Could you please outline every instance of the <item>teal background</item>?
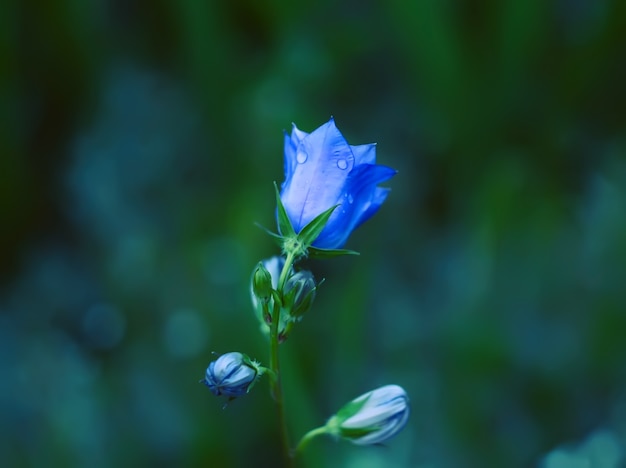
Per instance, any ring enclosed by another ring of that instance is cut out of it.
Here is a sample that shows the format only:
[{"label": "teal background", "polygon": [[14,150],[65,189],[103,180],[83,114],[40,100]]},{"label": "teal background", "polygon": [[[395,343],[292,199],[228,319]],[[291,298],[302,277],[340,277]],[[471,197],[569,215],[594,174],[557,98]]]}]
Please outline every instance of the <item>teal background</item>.
[{"label": "teal background", "polygon": [[310,132],[332,116],[351,145],[377,142],[378,162],[399,169],[381,211],[353,234],[347,246],[363,255],[306,264],[324,282],[314,307],[282,347],[288,415],[293,438],[322,423],[348,400],[387,382],[402,385],[410,395],[413,413],[405,430],[383,447],[362,448],[326,439],[313,440],[301,464],[313,467],[397,467],[574,466],[587,460],[594,466],[623,466],[626,435],[626,3],[620,0],[362,1],[91,1],[21,2],[5,1],[1,17],[0,238],[0,459],[2,466],[280,466],[278,430],[266,381],[227,406],[198,383],[214,353],[238,350],[266,363],[268,351],[251,309],[248,280],[255,262],[278,252],[270,239],[254,223],[274,228],[273,181],[282,181],[282,131],[293,123]]}]

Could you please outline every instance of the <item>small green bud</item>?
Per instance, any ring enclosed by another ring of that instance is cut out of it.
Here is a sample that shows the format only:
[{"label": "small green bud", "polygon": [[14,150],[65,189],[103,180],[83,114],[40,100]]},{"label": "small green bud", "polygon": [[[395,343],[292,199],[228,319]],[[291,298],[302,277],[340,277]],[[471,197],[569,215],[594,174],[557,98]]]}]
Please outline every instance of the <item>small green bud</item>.
[{"label": "small green bud", "polygon": [[293,318],[298,319],[302,317],[311,307],[316,295],[316,284],[312,273],[307,270],[301,270],[292,275],[286,282],[283,293],[284,307],[288,310]]},{"label": "small green bud", "polygon": [[252,281],[252,288],[254,295],[260,303],[268,303],[272,295],[272,277],[270,273],[263,264],[262,262],[259,262],[253,274]]}]

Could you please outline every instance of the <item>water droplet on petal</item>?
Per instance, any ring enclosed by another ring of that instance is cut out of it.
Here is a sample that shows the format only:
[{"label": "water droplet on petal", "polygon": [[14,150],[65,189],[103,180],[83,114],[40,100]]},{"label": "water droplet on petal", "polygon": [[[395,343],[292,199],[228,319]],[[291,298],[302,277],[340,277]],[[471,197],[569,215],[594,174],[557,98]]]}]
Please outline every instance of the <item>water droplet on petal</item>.
[{"label": "water droplet on petal", "polygon": [[348,196],[348,202],[349,204],[353,204],[354,200],[353,196],[350,193]]},{"label": "water droplet on petal", "polygon": [[337,167],[342,170],[346,169],[348,165],[347,161],[344,159],[339,159],[337,162]]},{"label": "water droplet on petal", "polygon": [[296,157],[297,162],[301,164],[305,163],[308,157],[306,153],[302,151],[298,151]]}]

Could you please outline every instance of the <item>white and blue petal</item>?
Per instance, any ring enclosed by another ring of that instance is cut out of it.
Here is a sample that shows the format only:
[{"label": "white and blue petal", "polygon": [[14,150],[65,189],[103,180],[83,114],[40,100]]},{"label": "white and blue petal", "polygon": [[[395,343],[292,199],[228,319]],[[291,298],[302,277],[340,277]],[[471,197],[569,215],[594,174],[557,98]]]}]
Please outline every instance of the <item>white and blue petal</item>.
[{"label": "white and blue petal", "polygon": [[[360,445],[380,444],[394,436],[403,429],[409,419],[410,411],[408,397],[403,388],[397,385],[386,385],[363,395],[353,400],[353,403],[364,402],[357,412],[340,422],[338,431],[340,436],[347,438],[354,443]],[[362,435],[355,436],[355,430],[362,431]]]}]

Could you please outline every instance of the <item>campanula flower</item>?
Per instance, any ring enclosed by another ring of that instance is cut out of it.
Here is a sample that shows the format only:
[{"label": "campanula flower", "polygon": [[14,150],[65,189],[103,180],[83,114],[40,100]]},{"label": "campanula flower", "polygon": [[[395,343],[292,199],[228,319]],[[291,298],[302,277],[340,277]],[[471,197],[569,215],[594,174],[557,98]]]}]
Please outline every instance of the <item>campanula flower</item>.
[{"label": "campanula flower", "polygon": [[291,135],[285,133],[284,150],[284,162],[285,180],[281,186],[280,197],[296,234],[317,216],[336,205],[338,205],[320,234],[312,243],[313,247],[324,249],[338,249],[345,244],[352,231],[376,213],[388,195],[389,189],[378,187],[378,185],[394,176],[396,171],[389,167],[376,164],[376,145],[372,144],[354,146],[349,145],[332,119],[309,134],[298,129],[294,123]]},{"label": "campanula flower", "polygon": [[403,388],[397,385],[386,385],[362,395],[348,403],[334,416],[328,422],[326,426],[328,432],[349,440],[354,443],[360,445],[378,444],[386,441],[397,434],[406,424],[410,413],[408,397]]},{"label": "campanula flower", "polygon": [[244,354],[237,352],[230,352],[221,356],[216,360],[210,363],[206,371],[205,379],[199,381],[209,387],[210,391],[217,396],[222,395],[233,397],[241,396],[247,393],[255,383],[257,378],[263,373],[263,368],[257,363],[251,360]]}]

